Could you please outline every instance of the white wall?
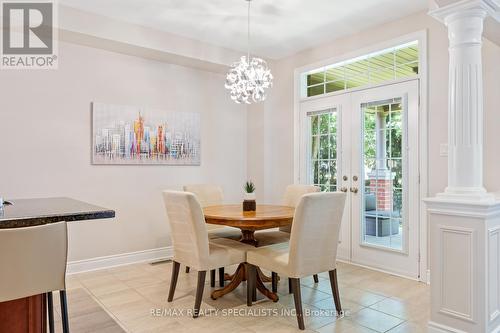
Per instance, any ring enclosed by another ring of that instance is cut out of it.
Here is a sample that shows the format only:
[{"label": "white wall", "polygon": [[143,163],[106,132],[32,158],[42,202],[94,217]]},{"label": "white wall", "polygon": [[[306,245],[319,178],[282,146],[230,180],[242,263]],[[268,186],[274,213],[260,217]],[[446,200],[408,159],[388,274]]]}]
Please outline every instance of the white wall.
[{"label": "white wall", "polygon": [[[500,191],[500,157],[499,150],[500,134],[499,130],[500,126],[500,46],[485,40],[483,55],[484,95],[485,93],[484,108],[485,112],[484,117],[485,128],[484,141],[484,154],[485,158],[484,169],[484,181],[486,186],[489,191],[494,192]],[[500,24],[499,29],[500,34]]]},{"label": "white wall", "polygon": [[[240,201],[241,187],[246,178],[246,108],[235,104],[229,98],[223,86],[224,79],[221,75],[67,43],[60,43],[59,69],[52,71],[0,71],[0,194],[6,198],[67,196],[115,209],[117,216],[115,220],[100,220],[71,223],[69,228],[70,238],[70,261],[168,246],[170,241],[161,194],[162,189],[181,189],[182,184],[204,182],[218,183],[223,186],[228,201]],[[91,110],[89,104],[93,101],[115,104],[144,106],[172,111],[200,112],[202,116],[202,166],[91,166]]]}]

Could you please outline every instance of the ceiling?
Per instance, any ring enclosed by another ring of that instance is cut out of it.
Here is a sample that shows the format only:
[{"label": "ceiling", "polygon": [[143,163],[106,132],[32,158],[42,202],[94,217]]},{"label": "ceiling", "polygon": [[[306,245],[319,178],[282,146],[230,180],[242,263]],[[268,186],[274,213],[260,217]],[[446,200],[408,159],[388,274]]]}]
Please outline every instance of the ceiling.
[{"label": "ceiling", "polygon": [[[261,56],[274,59],[282,58],[335,39],[427,9],[429,0],[253,0],[251,4],[251,45],[252,52]],[[247,2],[243,0],[59,0],[60,4],[124,21],[145,26],[239,51],[245,51],[247,47],[246,26]]]}]

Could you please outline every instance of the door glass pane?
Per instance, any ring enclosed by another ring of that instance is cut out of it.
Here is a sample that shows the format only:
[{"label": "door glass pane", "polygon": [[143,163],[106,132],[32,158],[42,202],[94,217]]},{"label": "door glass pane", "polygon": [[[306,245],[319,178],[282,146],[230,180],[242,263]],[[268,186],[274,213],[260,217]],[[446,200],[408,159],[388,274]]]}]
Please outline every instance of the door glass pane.
[{"label": "door glass pane", "polygon": [[320,116],[320,134],[328,134],[329,132],[330,113],[325,113]]},{"label": "door glass pane", "polygon": [[318,159],[319,145],[319,136],[313,135],[311,139],[311,158],[313,161]]},{"label": "door glass pane", "polygon": [[362,118],[362,151],[364,164],[363,169],[363,180],[361,220],[362,225],[361,232],[362,244],[381,246],[397,250],[403,250],[403,236],[405,220],[403,210],[405,197],[404,190],[404,169],[403,160],[405,153],[403,149],[404,145],[403,140],[404,118],[401,98],[393,99],[362,104],[361,109],[363,113]]},{"label": "door glass pane", "polygon": [[317,115],[315,115],[310,117],[311,119],[311,134],[313,135],[317,135],[319,130],[319,116]]},{"label": "door glass pane", "polygon": [[324,160],[328,160],[329,158],[329,135],[321,135],[320,140],[320,146],[319,144],[320,150],[320,158]]},{"label": "door glass pane", "polygon": [[310,159],[308,164],[310,167],[309,173],[310,177],[310,183],[319,187],[323,191],[337,191],[337,135],[338,131],[337,112],[333,109],[319,112],[314,112],[308,115],[310,122]]}]

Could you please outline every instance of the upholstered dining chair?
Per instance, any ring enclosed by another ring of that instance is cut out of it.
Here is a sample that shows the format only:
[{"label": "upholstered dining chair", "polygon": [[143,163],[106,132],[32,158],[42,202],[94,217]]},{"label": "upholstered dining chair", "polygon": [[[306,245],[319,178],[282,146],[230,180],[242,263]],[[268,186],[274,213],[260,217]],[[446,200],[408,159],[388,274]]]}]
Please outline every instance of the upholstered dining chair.
[{"label": "upholstered dining chair", "polygon": [[62,326],[64,333],[69,333],[69,320],[68,316],[65,277],[67,261],[67,229],[66,222],[58,222],[38,226],[0,230],[0,266],[2,270],[0,274],[0,302],[8,301],[40,294],[45,294],[47,298],[49,329],[51,333],[55,332],[52,291],[60,291]]},{"label": "upholstered dining chair", "polygon": [[[297,207],[300,200],[303,195],[310,193],[320,192],[320,188],[318,186],[310,185],[293,184],[286,187],[283,199],[283,204],[286,206]],[[278,229],[283,232],[291,233],[291,226],[284,226]]]},{"label": "upholstered dining chair", "polygon": [[[297,207],[298,204],[302,196],[309,193],[319,192],[320,188],[317,186],[309,185],[293,184],[287,186],[283,199],[283,205],[293,207]],[[291,229],[291,226],[283,226],[276,230],[267,230],[259,234],[259,237],[264,245],[270,245],[289,241]],[[272,286],[273,292],[277,292],[277,284],[278,276],[274,271],[272,274]],[[319,283],[319,278],[317,274],[313,274],[314,283]],[[289,278],[289,292],[292,293],[292,288],[291,281]]]},{"label": "upholstered dining chair", "polygon": [[[202,208],[210,206],[219,205],[223,205],[223,191],[221,187],[217,185],[207,184],[192,184],[183,186],[184,191],[193,193],[197,198]],[[207,224],[208,235],[210,239],[221,238],[239,239],[241,236],[241,231],[238,229],[226,226]],[[219,282],[221,287],[224,286],[224,267],[219,267]],[[211,287],[215,287],[215,270],[212,270],[210,276]],[[190,267],[186,265],[185,271],[189,274]]]},{"label": "upholstered dining chair", "polygon": [[[193,184],[183,186],[184,191],[193,193],[197,198],[202,208],[209,207],[207,206],[222,205],[223,203],[223,191],[221,187],[216,185],[206,184]],[[241,235],[241,231],[236,228],[211,224],[207,224],[207,228],[209,233],[209,238],[226,238],[239,239]]]},{"label": "upholstered dining chair", "polygon": [[346,194],[339,192],[311,193],[302,196],[296,209],[291,230],[290,242],[271,245],[260,248],[255,248],[247,252],[248,273],[247,292],[247,304],[251,306],[256,279],[256,266],[287,276],[291,279],[297,316],[298,325],[301,330],[305,329],[301,299],[300,278],[328,271],[335,305],[337,313],[342,311],[339,293],[336,270],[336,261],[339,233],[345,204]]},{"label": "upholstered dining chair", "polygon": [[[320,188],[316,186],[310,185],[305,185],[293,184],[286,187],[282,202],[283,206],[296,207],[302,196],[309,193],[319,192]],[[268,245],[285,242],[289,240],[290,236],[291,226],[283,226],[278,228],[265,230],[258,233],[259,239],[261,245]]]},{"label": "upholstered dining chair", "polygon": [[193,193],[176,191],[164,191],[163,196],[169,223],[171,229],[174,252],[174,260],[168,298],[168,302],[172,302],[174,295],[179,273],[180,263],[198,270],[198,278],[197,287],[193,317],[198,317],[200,309],[204,287],[206,272],[217,268],[245,262],[246,256],[246,251],[252,247],[234,240],[222,238],[218,239],[209,239],[206,225],[201,205]]}]

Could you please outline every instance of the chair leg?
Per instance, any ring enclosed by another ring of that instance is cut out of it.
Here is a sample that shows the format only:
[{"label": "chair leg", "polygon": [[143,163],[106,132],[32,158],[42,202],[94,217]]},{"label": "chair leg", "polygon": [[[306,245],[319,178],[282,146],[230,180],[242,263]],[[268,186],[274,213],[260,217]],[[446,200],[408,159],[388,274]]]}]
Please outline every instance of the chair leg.
[{"label": "chair leg", "polygon": [[69,333],[69,320],[68,313],[67,300],[66,291],[61,289],[60,294],[61,313],[62,321],[63,333]]},{"label": "chair leg", "polygon": [[315,274],[313,275],[314,283],[319,283],[319,278],[317,274]]},{"label": "chair leg", "polygon": [[211,270],[210,271],[210,284],[213,289],[215,286],[215,279],[216,273],[215,269]]},{"label": "chair leg", "polygon": [[303,313],[301,295],[300,283],[300,279],[296,278],[292,278],[291,281],[292,288],[293,292],[296,311],[298,326],[300,330],[304,330],[305,329]]},{"label": "chair leg", "polygon": [[254,293],[256,293],[256,282],[257,274],[255,266],[250,264],[247,264],[247,306],[252,306],[252,305],[254,298]]},{"label": "chair leg", "polygon": [[337,273],[336,269],[334,270],[329,271],[330,282],[335,305],[337,313],[339,316],[342,310],[339,292],[338,284]]},{"label": "chair leg", "polygon": [[52,292],[48,292],[47,295],[47,303],[48,317],[49,331],[50,333],[54,333],[55,329],[54,324],[54,314],[53,301],[53,297]]},{"label": "chair leg", "polygon": [[224,287],[224,282],[225,272],[224,267],[220,267],[222,268],[219,268],[219,285],[220,287]]},{"label": "chair leg", "polygon": [[288,278],[288,284],[289,294],[291,294],[293,292],[292,287],[292,283],[290,278]]},{"label": "chair leg", "polygon": [[206,275],[206,271],[199,271],[198,273],[198,277],[196,294],[193,318],[197,318],[199,315],[201,304],[202,301],[204,288]]},{"label": "chair leg", "polygon": [[172,302],[174,295],[177,282],[180,268],[180,263],[174,261],[173,264],[172,273],[171,277],[170,288],[168,298],[168,302]]},{"label": "chair leg", "polygon": [[185,273],[189,273],[190,271],[190,267],[188,266],[186,266],[185,271]]},{"label": "chair leg", "polygon": [[277,286],[278,278],[278,274],[274,272],[272,272],[272,291],[273,293],[277,293]]}]

